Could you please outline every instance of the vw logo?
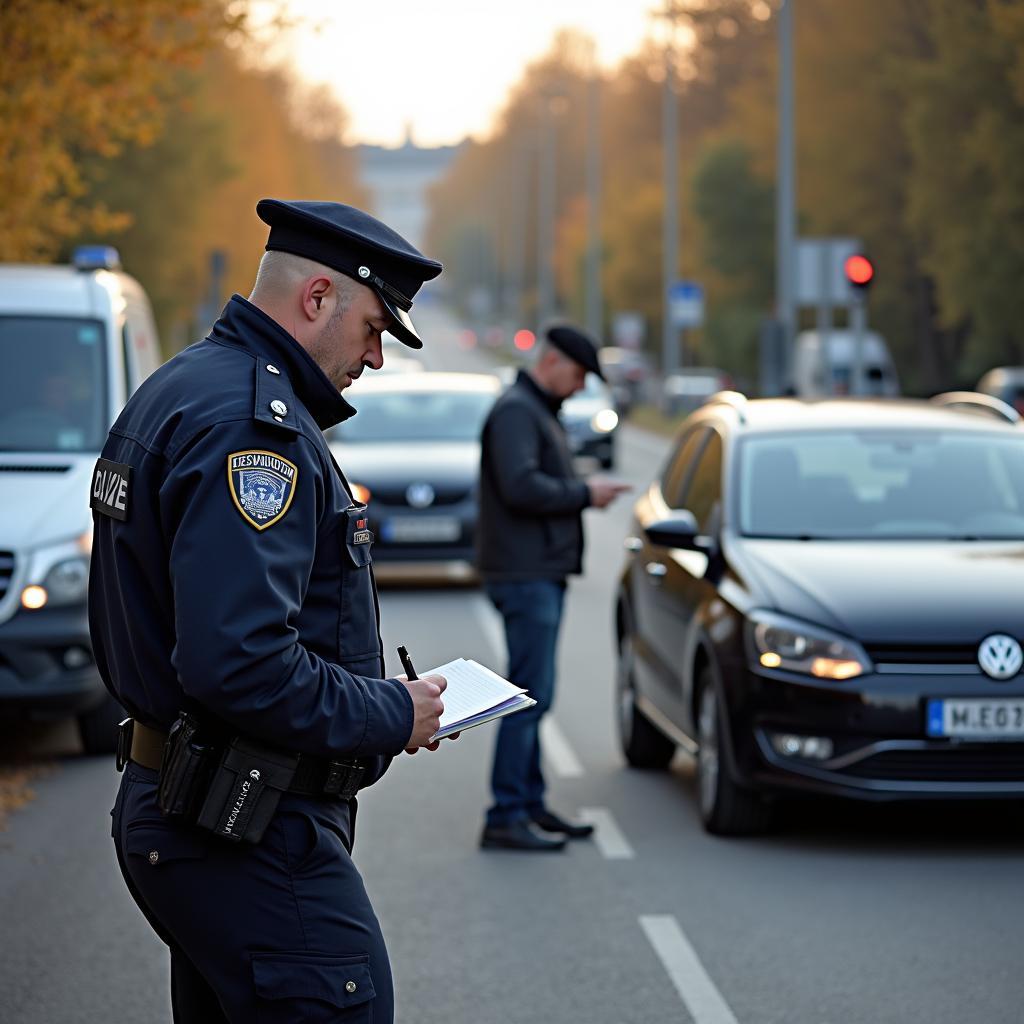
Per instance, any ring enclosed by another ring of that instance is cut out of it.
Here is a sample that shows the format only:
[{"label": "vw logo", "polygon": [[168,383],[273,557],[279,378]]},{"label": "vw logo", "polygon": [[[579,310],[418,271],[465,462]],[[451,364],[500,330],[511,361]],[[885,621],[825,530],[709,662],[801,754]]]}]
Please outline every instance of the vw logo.
[{"label": "vw logo", "polygon": [[435,501],[435,490],[427,483],[421,482],[411,484],[407,489],[406,494],[406,499],[409,505],[415,508],[421,509],[429,506]]},{"label": "vw logo", "polygon": [[1019,642],[1014,638],[1004,634],[993,634],[983,640],[978,651],[978,662],[982,670],[990,677],[997,680],[1005,680],[1017,675],[1024,663],[1024,653]]}]

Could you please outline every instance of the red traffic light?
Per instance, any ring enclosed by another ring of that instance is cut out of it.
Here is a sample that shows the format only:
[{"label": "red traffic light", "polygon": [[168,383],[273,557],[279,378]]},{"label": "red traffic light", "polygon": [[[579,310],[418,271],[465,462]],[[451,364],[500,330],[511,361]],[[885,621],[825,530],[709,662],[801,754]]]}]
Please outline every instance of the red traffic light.
[{"label": "red traffic light", "polygon": [[867,288],[872,282],[875,274],[873,263],[866,256],[859,254],[848,256],[844,263],[844,271],[849,282],[857,288]]}]

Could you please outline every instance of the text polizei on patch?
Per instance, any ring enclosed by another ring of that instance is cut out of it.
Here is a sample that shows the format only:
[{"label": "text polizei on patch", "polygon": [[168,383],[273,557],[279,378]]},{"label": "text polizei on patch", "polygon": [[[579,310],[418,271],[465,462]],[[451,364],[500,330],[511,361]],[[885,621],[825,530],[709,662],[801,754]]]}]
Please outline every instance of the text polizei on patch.
[{"label": "text polizei on patch", "polygon": [[262,450],[248,450],[229,454],[227,461],[228,479],[232,500],[244,519],[259,531],[265,529],[284,517],[294,496],[298,472],[296,464],[275,453]]},{"label": "text polizei on patch", "polygon": [[128,520],[130,501],[131,466],[99,458],[94,469],[90,491],[90,508],[98,512],[123,522]]}]

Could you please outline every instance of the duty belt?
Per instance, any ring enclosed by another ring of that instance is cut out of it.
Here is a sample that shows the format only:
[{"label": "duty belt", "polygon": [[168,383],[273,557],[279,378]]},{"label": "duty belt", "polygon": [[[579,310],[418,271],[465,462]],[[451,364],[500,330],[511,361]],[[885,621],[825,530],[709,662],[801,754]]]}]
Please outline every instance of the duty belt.
[{"label": "duty belt", "polygon": [[[303,795],[326,796],[347,800],[355,796],[368,766],[366,761],[358,758],[327,760],[303,754],[299,758],[294,777],[287,791]],[[121,736],[130,730],[130,750],[127,757],[143,767],[156,771],[160,771],[167,734],[151,728],[136,720],[126,719],[121,728]],[[125,761],[119,740],[119,770]]]}]

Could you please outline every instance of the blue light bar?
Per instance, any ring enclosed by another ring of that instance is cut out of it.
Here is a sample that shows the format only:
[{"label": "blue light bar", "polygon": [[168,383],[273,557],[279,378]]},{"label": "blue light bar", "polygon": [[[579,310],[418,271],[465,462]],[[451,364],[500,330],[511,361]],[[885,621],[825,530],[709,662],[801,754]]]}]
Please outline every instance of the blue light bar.
[{"label": "blue light bar", "polygon": [[104,245],[85,245],[77,247],[74,251],[72,259],[73,265],[80,270],[94,270],[98,269],[117,270],[121,267],[119,252],[115,247]]}]

